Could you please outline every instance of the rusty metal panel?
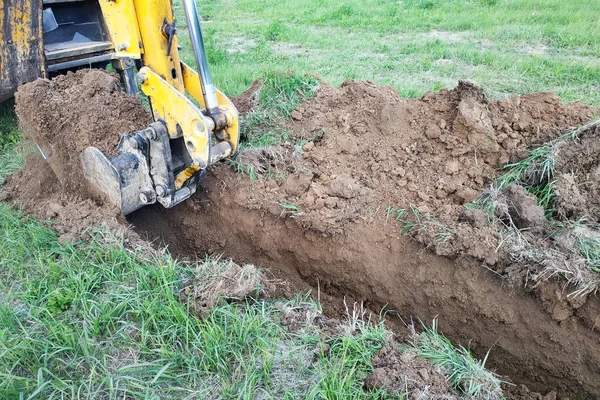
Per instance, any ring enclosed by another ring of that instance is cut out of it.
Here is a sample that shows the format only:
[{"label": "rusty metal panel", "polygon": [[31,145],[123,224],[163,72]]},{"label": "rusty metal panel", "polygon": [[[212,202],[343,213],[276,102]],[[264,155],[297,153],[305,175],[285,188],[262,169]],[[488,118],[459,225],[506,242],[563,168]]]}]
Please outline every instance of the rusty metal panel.
[{"label": "rusty metal panel", "polygon": [[18,86],[22,84],[43,76],[45,72],[42,36],[42,0],[0,0],[0,102],[12,97]]}]

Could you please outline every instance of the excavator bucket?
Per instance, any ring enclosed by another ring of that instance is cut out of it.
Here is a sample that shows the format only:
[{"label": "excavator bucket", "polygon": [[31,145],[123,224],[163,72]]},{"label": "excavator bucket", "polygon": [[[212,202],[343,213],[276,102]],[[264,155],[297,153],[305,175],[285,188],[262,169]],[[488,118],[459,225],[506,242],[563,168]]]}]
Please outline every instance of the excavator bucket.
[{"label": "excavator bucket", "polygon": [[18,86],[24,83],[32,81],[45,75],[44,56],[42,38],[42,0],[0,0],[0,103],[13,96]]}]

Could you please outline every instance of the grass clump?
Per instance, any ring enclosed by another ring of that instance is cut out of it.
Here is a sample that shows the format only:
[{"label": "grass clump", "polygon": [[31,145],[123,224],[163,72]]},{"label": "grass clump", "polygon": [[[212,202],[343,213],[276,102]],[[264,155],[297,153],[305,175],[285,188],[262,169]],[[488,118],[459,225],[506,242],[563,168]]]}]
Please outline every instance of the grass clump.
[{"label": "grass clump", "polygon": [[259,96],[259,108],[271,114],[275,118],[289,118],[291,112],[300,105],[303,100],[310,98],[314,95],[319,88],[319,83],[315,77],[308,75],[299,75],[289,72],[272,72],[267,74],[263,80]]},{"label": "grass clump", "polygon": [[477,360],[468,349],[461,346],[456,347],[445,337],[438,332],[437,325],[437,320],[434,320],[431,327],[423,326],[423,331],[419,334],[413,334],[412,348],[418,355],[432,362],[435,367],[442,369],[454,389],[462,393],[468,398],[473,399],[496,400],[504,398],[501,388],[502,381],[494,374],[486,369],[485,365],[489,352],[483,360]]},{"label": "grass clump", "polygon": [[256,109],[243,116],[243,147],[267,147],[286,142],[289,138],[290,133],[284,121],[291,118],[291,112],[300,105],[302,101],[313,96],[319,88],[318,82],[314,77],[306,75],[298,75],[291,73],[273,72],[268,74],[263,78],[258,97],[258,103]]},{"label": "grass clump", "polygon": [[15,113],[14,112],[14,101],[13,100],[0,103],[0,151],[4,151],[15,146],[18,142],[20,138],[20,134],[18,128],[18,121]]},{"label": "grass clump", "polygon": [[491,188],[479,199],[469,204],[467,208],[479,208],[491,215],[495,214],[497,205],[495,200],[503,189],[512,184],[522,185],[530,193],[537,197],[538,205],[543,208],[547,217],[552,217],[555,212],[553,205],[554,195],[553,190],[556,156],[560,147],[568,141],[575,140],[583,133],[600,126],[600,120],[595,120],[579,127],[569,131],[540,147],[529,151],[529,156],[518,162],[505,165],[502,169],[505,173],[497,178]]}]

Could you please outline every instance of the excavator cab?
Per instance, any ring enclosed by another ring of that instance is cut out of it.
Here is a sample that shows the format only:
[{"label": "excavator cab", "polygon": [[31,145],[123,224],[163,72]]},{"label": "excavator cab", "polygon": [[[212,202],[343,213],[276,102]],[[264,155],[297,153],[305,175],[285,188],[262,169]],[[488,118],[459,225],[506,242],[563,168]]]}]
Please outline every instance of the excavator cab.
[{"label": "excavator cab", "polygon": [[[196,61],[197,71],[180,61],[176,25],[171,0],[0,0],[2,11],[0,22],[0,102],[10,98],[21,84],[69,70],[85,67],[104,67],[110,63],[120,75],[125,91],[134,96],[140,88],[149,99],[155,123],[141,131],[124,133],[117,148],[117,156],[109,158],[95,147],[88,147],[81,155],[81,167],[94,191],[102,193],[126,215],[146,205],[158,202],[168,209],[188,198],[196,191],[201,176],[209,165],[231,155],[237,150],[239,138],[238,113],[232,102],[214,86],[206,58],[200,20],[194,0],[183,0],[186,21]],[[52,149],[45,148],[42,139],[34,138],[45,157],[52,158]]]}]

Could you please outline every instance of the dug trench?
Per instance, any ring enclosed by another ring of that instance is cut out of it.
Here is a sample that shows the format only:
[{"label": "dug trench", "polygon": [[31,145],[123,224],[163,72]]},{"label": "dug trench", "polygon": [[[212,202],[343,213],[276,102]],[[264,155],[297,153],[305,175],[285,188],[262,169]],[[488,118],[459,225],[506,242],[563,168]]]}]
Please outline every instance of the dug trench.
[{"label": "dug trench", "polygon": [[[526,157],[526,149],[534,148],[591,119],[596,110],[578,103],[563,105],[555,95],[539,93],[490,102],[478,87],[467,83],[413,100],[402,99],[393,88],[349,81],[337,89],[324,84],[313,99],[307,100],[292,113],[293,120],[286,123],[290,133],[286,143],[268,148],[247,148],[230,165],[216,164],[208,171],[199,194],[169,211],[154,205],[140,210],[124,220],[113,208],[71,192],[32,163],[8,180],[7,195],[31,214],[53,221],[54,227],[67,241],[76,238],[87,226],[105,223],[110,227],[125,229],[129,223],[138,236],[166,246],[178,257],[195,259],[213,253],[265,267],[279,278],[288,280],[299,290],[313,289],[332,313],[340,312],[345,295],[379,312],[401,333],[409,321],[439,319],[440,330],[455,343],[468,347],[481,359],[489,352],[488,366],[515,382],[543,394],[555,388],[560,398],[583,399],[600,396],[600,304],[595,294],[571,298],[566,283],[553,279],[534,286],[522,284],[532,266],[512,262],[499,234],[480,211],[465,209],[498,175],[500,166]],[[17,109],[24,132],[32,136],[57,129],[38,115],[59,115],[60,141],[83,134],[80,121],[60,122],[60,115],[69,115],[69,105],[92,106],[80,111],[97,114],[115,107],[96,107],[120,101],[124,95],[108,79],[106,87],[93,93],[76,90],[82,85],[80,72],[61,78],[71,91],[57,99],[55,83],[42,80],[24,87],[17,96]],[[413,222],[408,214],[437,216],[436,224],[451,226],[444,232],[428,238],[426,229],[408,237],[402,229]],[[124,127],[104,125],[101,143],[115,144]],[[585,180],[596,179],[597,161],[586,167]],[[597,208],[585,212],[598,222]],[[129,129],[142,128],[147,123],[143,120]],[[238,104],[250,104],[249,93]],[[97,143],[81,139],[82,146]]]}]

